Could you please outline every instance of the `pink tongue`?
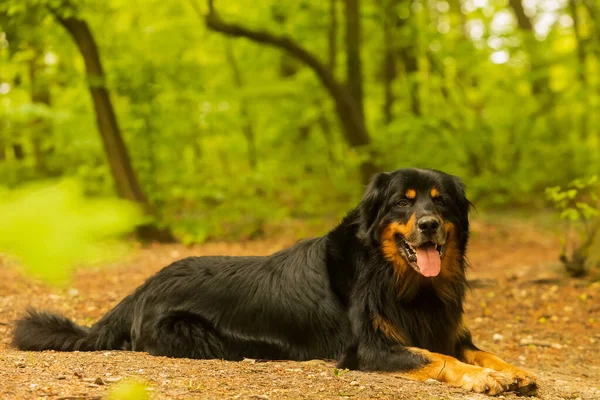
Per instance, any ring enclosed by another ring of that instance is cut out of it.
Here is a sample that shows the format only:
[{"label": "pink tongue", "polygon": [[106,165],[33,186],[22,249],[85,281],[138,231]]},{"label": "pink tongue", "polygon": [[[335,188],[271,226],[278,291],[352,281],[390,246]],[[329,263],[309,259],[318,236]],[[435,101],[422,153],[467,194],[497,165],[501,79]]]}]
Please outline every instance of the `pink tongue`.
[{"label": "pink tongue", "polygon": [[433,277],[438,275],[440,271],[441,265],[441,261],[440,256],[436,249],[434,245],[430,243],[416,248],[417,258],[417,264],[421,272],[421,274],[427,277]]}]

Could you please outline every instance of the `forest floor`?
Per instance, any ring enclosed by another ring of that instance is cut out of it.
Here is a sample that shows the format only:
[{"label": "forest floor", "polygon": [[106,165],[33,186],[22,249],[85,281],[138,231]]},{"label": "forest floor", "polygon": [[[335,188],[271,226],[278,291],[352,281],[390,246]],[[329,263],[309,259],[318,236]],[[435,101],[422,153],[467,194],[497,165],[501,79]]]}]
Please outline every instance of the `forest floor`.
[{"label": "forest floor", "polygon": [[[151,399],[302,399],[484,399],[488,396],[470,393],[437,383],[428,384],[413,382],[383,374],[334,370],[334,364],[321,361],[299,362],[256,362],[252,360],[233,362],[161,358],[141,353],[106,351],[89,353],[21,352],[9,347],[12,323],[28,305],[60,312],[82,324],[89,324],[100,317],[153,273],[174,260],[190,255],[228,255],[267,254],[296,242],[296,237],[278,237],[277,239],[239,243],[209,243],[201,246],[161,245],[138,247],[126,260],[101,268],[80,268],[71,284],[65,287],[50,287],[23,276],[17,267],[0,258],[0,399],[99,399],[133,376],[144,382]],[[483,218],[475,218],[469,256],[472,266],[468,274],[474,285],[466,301],[466,320],[473,333],[476,345],[538,375],[541,387],[537,397],[544,399],[600,399],[600,284],[564,278],[557,262],[560,244],[559,237],[551,226],[510,218]],[[514,394],[505,393],[501,398],[516,398]]]}]

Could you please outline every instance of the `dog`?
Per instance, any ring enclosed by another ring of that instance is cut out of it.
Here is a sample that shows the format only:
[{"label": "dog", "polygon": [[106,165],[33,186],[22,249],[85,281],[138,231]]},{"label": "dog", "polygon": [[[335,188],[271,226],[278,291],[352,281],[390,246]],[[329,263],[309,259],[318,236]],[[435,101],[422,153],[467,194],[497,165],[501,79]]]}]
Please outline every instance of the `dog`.
[{"label": "dog", "polygon": [[467,288],[465,255],[469,233],[469,212],[471,205],[465,195],[465,187],[458,178],[436,170],[401,169],[374,176],[358,206],[347,214],[340,224],[324,236],[307,240],[268,256],[236,257],[220,256],[190,257],[174,262],[151,277],[90,328],[81,327],[63,316],[29,309],[27,315],[16,322],[12,344],[18,349],[33,351],[52,350],[63,351],[127,350],[147,352],[151,355],[201,359],[241,360],[245,358],[287,360],[335,359],[339,368],[376,371],[419,381],[433,379],[471,391],[495,395],[508,390],[531,396],[539,387],[533,375],[477,348],[463,319],[463,302]]}]

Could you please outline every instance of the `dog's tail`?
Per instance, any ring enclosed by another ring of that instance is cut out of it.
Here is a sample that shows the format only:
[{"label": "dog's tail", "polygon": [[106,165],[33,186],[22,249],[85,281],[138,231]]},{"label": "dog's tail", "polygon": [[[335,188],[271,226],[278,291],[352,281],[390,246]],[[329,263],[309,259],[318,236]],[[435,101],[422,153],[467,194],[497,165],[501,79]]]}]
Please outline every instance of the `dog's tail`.
[{"label": "dog's tail", "polygon": [[13,335],[12,345],[20,350],[37,351],[49,350],[64,351],[84,351],[126,349],[130,341],[131,320],[130,304],[132,300],[128,297],[120,303],[100,320],[90,328],[79,326],[66,317],[48,312],[29,309],[24,317],[17,321]]}]

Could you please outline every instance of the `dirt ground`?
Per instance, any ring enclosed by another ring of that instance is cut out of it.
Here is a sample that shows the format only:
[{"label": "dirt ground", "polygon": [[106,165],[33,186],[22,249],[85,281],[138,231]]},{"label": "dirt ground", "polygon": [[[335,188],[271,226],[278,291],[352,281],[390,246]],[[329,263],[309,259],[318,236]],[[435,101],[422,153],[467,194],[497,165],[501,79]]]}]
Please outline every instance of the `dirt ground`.
[{"label": "dirt ground", "polygon": [[[149,396],[156,399],[302,399],[484,399],[488,396],[474,394],[437,383],[418,383],[382,374],[335,370],[333,364],[321,361],[302,362],[228,362],[162,358],[140,353],[109,351],[89,353],[63,353],[53,352],[31,353],[16,351],[9,346],[12,321],[19,316],[27,305],[58,311],[82,324],[89,324],[100,317],[149,276],[170,262],[188,255],[242,254],[268,254],[296,241],[291,237],[242,243],[213,243],[192,247],[178,245],[139,247],[127,260],[102,268],[79,270],[73,283],[63,288],[53,288],[24,277],[16,266],[0,258],[0,399],[99,399],[133,376],[146,383]],[[466,303],[466,319],[473,333],[476,344],[516,365],[531,371],[539,377],[541,385],[538,397],[545,399],[600,399],[600,284],[563,278],[556,262],[560,239],[540,225],[508,219],[481,219],[474,221],[469,256],[472,266],[469,275],[474,285]],[[505,394],[500,398],[515,398],[515,394]]]}]

